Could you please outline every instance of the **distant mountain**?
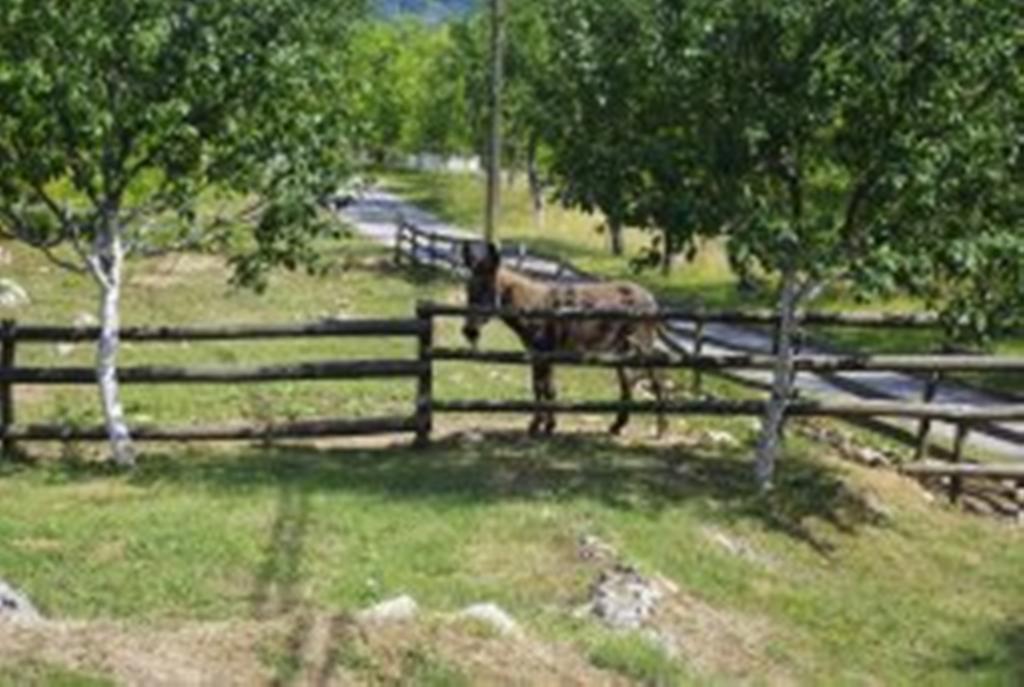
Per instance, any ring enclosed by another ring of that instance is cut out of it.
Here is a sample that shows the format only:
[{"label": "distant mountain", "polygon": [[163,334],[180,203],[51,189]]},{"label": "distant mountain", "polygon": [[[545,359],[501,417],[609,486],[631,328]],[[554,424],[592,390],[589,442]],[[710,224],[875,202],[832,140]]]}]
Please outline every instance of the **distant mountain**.
[{"label": "distant mountain", "polygon": [[376,0],[376,5],[379,12],[386,16],[394,16],[404,14],[418,16],[430,21],[441,21],[473,11],[479,0]]}]

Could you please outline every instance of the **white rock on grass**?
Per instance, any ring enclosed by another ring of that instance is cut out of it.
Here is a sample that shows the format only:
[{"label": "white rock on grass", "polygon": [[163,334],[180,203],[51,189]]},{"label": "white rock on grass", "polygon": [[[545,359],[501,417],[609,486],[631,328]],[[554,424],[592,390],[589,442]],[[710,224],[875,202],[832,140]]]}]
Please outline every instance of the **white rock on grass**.
[{"label": "white rock on grass", "polygon": [[5,278],[0,278],[0,307],[18,307],[29,303],[29,297],[27,291],[21,286],[13,280]]},{"label": "white rock on grass", "polygon": [[641,628],[654,614],[658,604],[669,590],[665,589],[655,581],[645,577],[629,566],[620,565],[603,572],[591,591],[591,600],[583,609],[585,613],[592,615],[611,628],[619,630],[635,630]]},{"label": "white rock on grass", "polygon": [[0,621],[31,622],[41,621],[42,617],[26,596],[0,579]]},{"label": "white rock on grass", "polygon": [[358,612],[356,616],[359,621],[374,623],[399,622],[413,620],[419,612],[419,608],[415,600],[406,594],[379,603],[373,606]]},{"label": "white rock on grass", "polygon": [[741,442],[734,436],[728,432],[720,430],[709,430],[704,433],[703,441],[713,446],[725,448],[740,448]]},{"label": "white rock on grass", "polygon": [[499,606],[493,603],[482,603],[468,606],[457,614],[458,618],[475,620],[485,624],[504,635],[518,634],[520,630],[518,623],[505,611]]}]

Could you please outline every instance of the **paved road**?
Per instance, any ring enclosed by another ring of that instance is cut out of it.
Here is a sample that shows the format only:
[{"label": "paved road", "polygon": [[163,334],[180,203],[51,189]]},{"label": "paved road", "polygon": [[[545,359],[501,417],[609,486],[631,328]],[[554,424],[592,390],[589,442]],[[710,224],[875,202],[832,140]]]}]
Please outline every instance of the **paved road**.
[{"label": "paved road", "polygon": [[[403,219],[425,231],[452,238],[476,238],[473,234],[452,226],[389,193],[373,190],[361,194],[340,210],[341,216],[359,232],[385,244],[393,245],[398,220]],[[822,375],[802,371],[795,380],[801,394],[817,398],[848,399],[861,398],[921,400],[924,388],[924,379],[913,375],[885,372],[845,372]],[[772,342],[770,337],[755,329],[725,324],[708,324],[704,331],[706,339],[717,343],[704,343],[703,351],[707,353],[770,352]],[[992,424],[991,430],[974,430],[967,436],[967,447],[1016,460],[1024,460],[1024,423]],[[594,279],[564,263],[530,253],[521,246],[506,246],[505,251],[511,264],[538,277],[585,281]],[[935,400],[941,403],[960,403],[983,406],[1007,402],[961,385],[946,383],[939,387]],[[453,245],[438,241],[430,254],[428,246],[423,245],[416,259],[446,267],[457,264],[458,256],[451,253]],[[687,322],[671,323],[670,329],[673,342],[687,351],[693,348],[692,330]],[[949,441],[956,429],[949,423],[934,422],[931,436]],[[751,381],[764,384],[770,382],[770,372],[743,371],[735,373]],[[913,429],[917,425],[914,421],[884,420],[888,424]],[[823,349],[807,346],[804,353],[826,353]]]}]

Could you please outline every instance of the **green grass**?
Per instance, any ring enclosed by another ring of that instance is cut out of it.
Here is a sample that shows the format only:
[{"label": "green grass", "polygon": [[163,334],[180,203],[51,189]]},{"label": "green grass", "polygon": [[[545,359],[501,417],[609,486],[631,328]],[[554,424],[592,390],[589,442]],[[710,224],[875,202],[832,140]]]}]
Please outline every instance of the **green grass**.
[{"label": "green grass", "polygon": [[[1013,684],[1024,679],[1024,549],[1021,531],[926,502],[917,487],[893,474],[867,471],[835,461],[826,449],[792,435],[776,491],[765,497],[751,487],[749,420],[673,420],[673,442],[650,441],[651,420],[642,418],[625,441],[604,436],[605,418],[566,420],[567,434],[538,442],[523,436],[524,417],[499,424],[472,417],[438,420],[440,440],[427,449],[377,443],[147,446],[136,471],[111,472],[80,447],[67,447],[61,459],[34,448],[38,461],[0,464],[0,575],[26,592],[51,618],[113,619],[141,627],[168,622],[244,623],[314,612],[344,614],[402,593],[410,594],[430,613],[446,613],[483,600],[501,604],[537,642],[555,643],[585,662],[648,684],[788,681],[809,684]],[[134,265],[125,306],[127,323],[293,322],[331,314],[408,316],[417,298],[458,299],[457,285],[428,273],[393,270],[380,260],[382,251],[357,241],[334,250],[337,269],[324,280],[282,273],[263,297],[227,289],[219,263],[188,258],[168,273],[166,260]],[[644,571],[665,575],[708,614],[711,631],[697,634],[705,666],[617,638],[573,615],[601,568],[576,555],[579,535],[596,534]],[[130,416],[182,424],[240,417],[335,416],[411,411],[413,389],[392,384],[309,384],[128,390]],[[411,353],[411,343],[279,341],[253,344],[127,347],[125,361],[195,364]],[[28,289],[34,303],[15,314],[21,321],[66,322],[93,305],[88,282],[59,275],[33,255],[14,247],[13,277]],[[443,633],[427,630],[395,663],[406,684],[474,684],[476,673],[444,651]],[[439,397],[527,398],[526,372],[451,364],[436,374]],[[20,421],[47,421],[61,414],[95,418],[93,390],[18,390]],[[607,371],[557,371],[563,397],[613,398],[616,386]],[[261,661],[285,683],[301,679],[303,664],[290,641],[266,647]],[[372,683],[381,668],[375,657],[343,645],[338,665]],[[63,359],[50,347],[24,347],[18,357],[47,364],[89,361],[85,347]],[[728,450],[698,441],[709,427],[730,431],[742,444]],[[714,653],[748,643],[747,662],[734,667],[716,664]],[[486,330],[487,347],[514,347],[511,336],[495,324]],[[21,665],[13,675],[46,682],[51,668]],[[446,322],[437,335],[440,343],[456,343],[458,322]],[[720,536],[742,544],[742,556],[722,546]],[[455,430],[484,429],[483,436],[449,435]]]},{"label": "green grass", "polygon": [[5,665],[0,659],[0,687],[113,687],[114,682],[104,678],[98,677],[37,661],[20,662],[14,665]]},{"label": "green grass", "polygon": [[672,687],[679,685],[695,683],[692,679],[688,680],[679,662],[672,659],[661,647],[642,635],[631,634],[611,637],[601,642],[590,651],[589,659],[594,665],[620,674],[640,684],[652,687]]}]

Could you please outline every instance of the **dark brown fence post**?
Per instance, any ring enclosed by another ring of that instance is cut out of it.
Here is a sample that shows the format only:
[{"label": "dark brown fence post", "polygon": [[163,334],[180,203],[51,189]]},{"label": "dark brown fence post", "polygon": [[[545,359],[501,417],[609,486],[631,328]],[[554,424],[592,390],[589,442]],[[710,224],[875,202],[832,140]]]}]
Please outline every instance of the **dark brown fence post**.
[{"label": "dark brown fence post", "polygon": [[433,319],[432,307],[429,302],[418,302],[416,309],[416,315],[422,327],[418,336],[418,360],[422,368],[418,377],[416,404],[416,437],[415,442],[417,446],[426,446],[429,442],[432,429],[433,397],[433,363],[431,354],[433,345]]},{"label": "dark brown fence post", "polygon": [[411,224],[409,228],[411,236],[411,245],[410,250],[411,264],[417,267],[420,263],[419,256],[419,229]]},{"label": "dark brown fence post", "polygon": [[[967,422],[958,422],[956,425],[956,432],[954,440],[953,453],[952,459],[954,464],[959,464],[962,462],[963,448],[970,428]],[[950,502],[954,504],[958,502],[962,493],[963,483],[963,477],[958,474],[951,476],[949,496]]]},{"label": "dark brown fence post", "polygon": [[[15,424],[15,416],[13,386],[10,382],[0,382],[0,426],[3,430],[3,438],[0,442],[0,454],[8,460],[14,458],[15,445],[14,440],[7,437],[7,432]],[[0,326],[0,370],[7,372],[14,369],[16,350],[16,323],[12,320],[4,320]]]},{"label": "dark brown fence post", "polygon": [[1017,510],[1016,517],[1018,524],[1024,524],[1024,479],[1018,479],[1014,485],[1014,493],[1016,506]]},{"label": "dark brown fence post", "polygon": [[398,221],[397,228],[395,236],[393,261],[395,265],[400,265],[402,261],[402,244],[406,229],[405,221]]},{"label": "dark brown fence post", "polygon": [[[702,317],[695,320],[694,337],[694,344],[693,353],[696,358],[702,355],[704,342],[704,333],[705,323]],[[699,367],[695,367],[692,372],[692,393],[699,396],[702,392],[703,372]]]},{"label": "dark brown fence post", "polygon": [[428,252],[426,264],[431,265],[435,264],[436,248],[436,239],[437,235],[434,231],[428,234],[428,245],[427,250]]},{"label": "dark brown fence post", "polygon": [[[914,460],[919,460],[925,457],[928,451],[928,438],[931,426],[931,418],[925,418],[920,421],[918,431]],[[931,372],[928,377],[925,386],[922,398],[923,403],[928,404],[933,401],[942,379],[942,372]]]}]

